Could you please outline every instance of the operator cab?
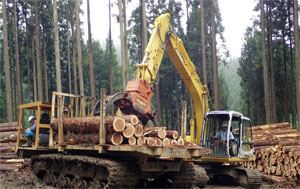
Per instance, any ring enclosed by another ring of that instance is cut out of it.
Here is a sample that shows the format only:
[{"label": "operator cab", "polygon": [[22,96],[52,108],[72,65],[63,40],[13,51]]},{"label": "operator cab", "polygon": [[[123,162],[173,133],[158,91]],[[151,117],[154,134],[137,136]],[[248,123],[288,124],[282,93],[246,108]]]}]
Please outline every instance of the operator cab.
[{"label": "operator cab", "polygon": [[249,158],[253,152],[252,136],[251,129],[251,122],[249,118],[243,116],[241,113],[233,111],[210,111],[212,112],[207,112],[204,119],[202,136],[201,145],[206,148],[211,149],[212,153],[208,156],[214,157],[229,158]]}]

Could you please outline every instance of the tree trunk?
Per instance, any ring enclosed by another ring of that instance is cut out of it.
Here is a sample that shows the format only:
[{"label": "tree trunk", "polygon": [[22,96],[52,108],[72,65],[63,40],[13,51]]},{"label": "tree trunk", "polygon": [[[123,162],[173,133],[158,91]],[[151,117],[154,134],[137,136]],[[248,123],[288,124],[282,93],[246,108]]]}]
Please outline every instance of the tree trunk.
[{"label": "tree trunk", "polygon": [[27,89],[28,95],[28,100],[29,102],[32,101],[31,94],[31,72],[29,59],[30,55],[29,48],[29,41],[28,37],[29,38],[28,32],[29,28],[28,30],[27,16],[26,12],[27,6],[25,5],[26,6],[22,7],[24,10],[25,24],[26,28],[24,36],[26,37],[26,55],[27,71],[27,77],[28,91]]},{"label": "tree trunk", "polygon": [[156,116],[157,123],[159,126],[162,121],[161,113],[162,113],[160,104],[160,100],[159,85],[159,73],[157,73],[156,82],[157,83],[155,87],[155,92],[156,102],[157,118]]},{"label": "tree trunk", "polygon": [[266,57],[265,37],[265,23],[264,4],[264,0],[260,0],[260,10],[261,14],[260,16],[262,35],[262,41],[263,67],[264,86],[265,105],[266,123],[271,123],[270,97],[269,96],[270,92],[269,91],[268,68]]},{"label": "tree trunk", "polygon": [[70,49],[70,40],[69,25],[70,16],[68,10],[67,6],[69,5],[67,3],[66,5],[66,16],[67,32],[67,51],[68,67],[68,81],[69,89],[69,93],[72,94],[72,87],[71,72],[71,64]]},{"label": "tree trunk", "polygon": [[54,29],[54,37],[55,49],[55,53],[56,71],[56,80],[57,90],[58,92],[62,92],[61,76],[60,63],[60,57],[59,42],[58,25],[57,9],[57,5],[56,0],[53,0],[53,11]]},{"label": "tree trunk", "polygon": [[205,30],[204,25],[205,27],[204,21],[205,23],[204,16],[204,12],[205,8],[204,10],[203,0],[200,0],[200,6],[201,10],[200,8],[201,14],[201,42],[202,58],[203,73],[203,77],[204,85],[207,85],[207,78],[206,61],[206,55],[205,38],[205,32],[204,32]]},{"label": "tree trunk", "polygon": [[2,16],[3,24],[3,39],[4,57],[5,76],[5,81],[6,101],[7,119],[9,122],[13,121],[12,102],[11,84],[10,73],[9,52],[8,54],[8,42],[7,23],[7,19],[6,4],[6,0],[2,0],[2,12],[3,18]]},{"label": "tree trunk", "polygon": [[90,15],[90,4],[89,0],[87,0],[87,7],[88,23],[88,40],[89,56],[89,61],[90,75],[90,79],[91,95],[93,97],[95,97],[95,86],[94,71],[93,56],[92,43],[91,32]]},{"label": "tree trunk", "polygon": [[47,69],[48,71],[47,66],[47,61],[46,46],[45,37],[44,35],[43,46],[43,50],[44,66],[44,71],[45,85],[44,83],[45,89],[45,102],[49,102],[48,87],[48,78]]},{"label": "tree trunk", "polygon": [[110,55],[109,53],[110,61],[110,72],[109,76],[110,80],[110,95],[114,94],[113,93],[113,81],[112,76],[113,78],[112,73],[113,75],[112,70],[112,43],[111,28],[111,1],[109,0],[109,51]]},{"label": "tree trunk", "polygon": [[[292,5],[291,6],[291,1],[288,1],[288,9],[287,7],[288,20],[289,32],[288,30],[289,46],[290,64],[291,70],[295,70],[293,62],[293,48],[292,35],[292,30],[293,24],[291,20],[291,12],[290,12]],[[295,86],[294,73],[295,72],[291,71],[291,87],[290,87],[291,92],[291,96],[292,114],[292,125],[296,126],[296,105],[294,95],[295,97]]]},{"label": "tree trunk", "polygon": [[294,0],[294,24],[295,32],[294,30],[295,40],[295,55],[296,73],[296,91],[297,109],[298,110],[297,113],[298,123],[297,128],[299,132],[300,130],[300,54],[299,37],[299,33],[298,16],[298,1],[296,0]]},{"label": "tree trunk", "polygon": [[125,72],[126,82],[127,80],[126,84],[128,83],[129,79],[129,74],[128,69],[129,65],[128,50],[127,32],[127,24],[126,7],[126,0],[122,0],[123,4],[123,15],[124,15],[123,17],[124,21],[123,19],[124,29],[124,38],[125,54],[125,62],[126,68]]},{"label": "tree trunk", "polygon": [[144,52],[146,48],[147,44],[147,30],[146,25],[147,25],[146,21],[145,4],[145,0],[140,0],[140,8],[141,12],[140,16],[141,22],[141,58],[142,60],[144,56]]},{"label": "tree trunk", "polygon": [[284,72],[284,103],[285,101],[284,105],[283,110],[284,108],[284,120],[285,122],[289,122],[289,88],[287,70],[287,58],[286,51],[285,36],[285,32],[286,31],[282,30],[282,38],[283,52],[283,56]]},{"label": "tree trunk", "polygon": [[32,59],[33,75],[33,81],[34,95],[33,94],[34,98],[34,101],[37,101],[37,86],[36,79],[37,81],[36,70],[35,51],[34,40],[32,40]]},{"label": "tree trunk", "polygon": [[78,59],[78,65],[79,75],[79,79],[80,95],[83,96],[84,96],[84,84],[83,77],[82,60],[81,44],[80,35],[80,28],[79,11],[79,7],[78,0],[75,0],[76,16],[76,35],[77,41]]},{"label": "tree trunk", "polygon": [[14,0],[14,27],[15,45],[15,50],[16,72],[17,89],[18,93],[18,105],[23,104],[22,84],[21,81],[20,73],[21,73],[19,62],[19,49],[18,36],[17,19],[16,9],[17,5],[16,0]]},{"label": "tree trunk", "polygon": [[43,94],[42,77],[41,59],[40,56],[40,40],[39,29],[40,31],[39,23],[38,2],[37,0],[34,1],[35,9],[35,31],[36,39],[35,37],[36,47],[36,53],[37,77],[37,87],[38,99],[39,101],[43,101]]},{"label": "tree trunk", "polygon": [[275,72],[275,68],[273,54],[273,43],[272,39],[273,33],[272,14],[272,4],[269,0],[268,8],[269,16],[268,23],[269,27],[268,28],[269,32],[268,30],[269,51],[270,69],[270,87],[271,91],[270,95],[271,99],[270,98],[271,105],[270,103],[271,109],[271,118],[273,123],[276,123],[277,121],[276,102],[275,82],[275,75],[274,77]]},{"label": "tree trunk", "polygon": [[220,106],[219,105],[219,97],[218,80],[218,67],[217,63],[216,46],[216,41],[215,24],[215,12],[214,14],[215,5],[214,0],[212,0],[210,1],[211,13],[211,20],[212,44],[212,54],[213,74],[214,92],[214,98],[215,110],[219,110]]},{"label": "tree trunk", "polygon": [[122,5],[122,0],[118,0],[119,14],[120,32],[121,48],[121,52],[122,70],[122,75],[123,87],[125,91],[126,86],[128,81],[126,75],[127,70],[126,63],[125,47],[124,32],[124,23],[123,19],[124,17]]},{"label": "tree trunk", "polygon": [[74,88],[74,92],[75,90],[74,94],[77,95],[78,93],[77,77],[76,59],[76,51],[75,47],[76,49],[75,35],[73,22],[71,22],[72,38],[72,56],[73,68],[73,72]]}]

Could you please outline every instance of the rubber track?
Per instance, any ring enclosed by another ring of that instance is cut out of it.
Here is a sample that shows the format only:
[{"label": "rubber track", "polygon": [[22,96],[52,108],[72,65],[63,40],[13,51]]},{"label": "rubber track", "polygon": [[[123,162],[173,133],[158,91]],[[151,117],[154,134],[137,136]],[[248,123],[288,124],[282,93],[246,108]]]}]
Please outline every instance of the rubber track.
[{"label": "rubber track", "polygon": [[108,179],[108,183],[106,184],[104,188],[131,188],[135,187],[138,181],[138,174],[136,166],[134,164],[127,161],[122,162],[100,158],[92,157],[88,156],[74,155],[50,154],[42,154],[44,155],[34,156],[31,158],[30,167],[31,173],[33,173],[32,168],[36,160],[53,160],[61,162],[70,162],[75,161],[78,163],[83,163],[95,165],[103,167],[106,167],[109,173]]},{"label": "rubber track", "polygon": [[247,176],[247,185],[243,184],[242,185],[243,187],[248,188],[259,188],[261,186],[262,182],[262,178],[261,174],[258,170],[246,168],[244,168],[238,167],[240,168],[235,168],[239,170],[239,171],[243,171]]},{"label": "rubber track", "polygon": [[206,173],[205,169],[198,165],[194,164],[191,162],[183,162],[181,168],[180,172],[176,173],[175,174],[173,180],[173,187],[176,188],[185,188],[200,187],[204,187],[207,183],[209,179],[209,178]]}]

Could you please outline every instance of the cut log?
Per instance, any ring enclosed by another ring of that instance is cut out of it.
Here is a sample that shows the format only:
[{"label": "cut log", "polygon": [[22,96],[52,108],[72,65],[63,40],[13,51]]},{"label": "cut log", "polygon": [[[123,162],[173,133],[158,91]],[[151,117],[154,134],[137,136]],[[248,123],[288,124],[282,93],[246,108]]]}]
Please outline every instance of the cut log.
[{"label": "cut log", "polygon": [[139,120],[137,116],[135,115],[122,115],[121,117],[127,122],[128,122],[135,126],[136,125],[139,123]]},{"label": "cut log", "polygon": [[4,172],[7,171],[17,171],[22,167],[22,163],[13,163],[9,164],[0,164],[0,171]]},{"label": "cut log", "polygon": [[158,137],[162,139],[164,139],[165,138],[167,133],[166,132],[165,128],[163,127],[145,127],[144,130],[145,131],[144,136],[154,137]]},{"label": "cut log", "polygon": [[[72,118],[67,118],[63,120],[63,124],[64,132],[77,133],[83,133],[81,134],[88,133],[95,133],[99,132],[100,122],[100,117],[74,117]],[[105,124],[107,128],[113,130],[117,132],[121,132],[124,130],[125,126],[125,121],[122,117],[116,116],[106,116],[105,120]],[[52,129],[57,132],[58,130],[58,126],[57,119],[51,119],[51,124],[50,124]]]},{"label": "cut log", "polygon": [[0,147],[16,147],[16,142],[9,142],[7,143],[0,143]]},{"label": "cut log", "polygon": [[1,164],[18,163],[24,163],[24,159],[3,159],[1,160],[0,161]]},{"label": "cut log", "polygon": [[16,158],[16,154],[14,153],[0,153],[0,159],[15,159]]},{"label": "cut log", "polygon": [[177,139],[178,137],[178,132],[175,130],[166,130],[166,136],[172,139]]},{"label": "cut log", "polygon": [[8,122],[4,123],[0,123],[0,127],[9,127],[18,126],[18,122]]},{"label": "cut log", "polygon": [[120,145],[123,141],[123,137],[121,133],[113,133],[108,139],[107,138],[108,142],[114,145]]},{"label": "cut log", "polygon": [[184,140],[181,138],[180,137],[177,141],[177,145],[180,146],[184,146]]},{"label": "cut log", "polygon": [[0,139],[0,143],[12,142],[16,142],[17,140],[17,134],[13,135],[11,135]]},{"label": "cut log", "polygon": [[150,146],[154,146],[155,143],[154,138],[150,137],[145,137],[146,143],[145,141],[146,145]]},{"label": "cut log", "polygon": [[177,140],[175,139],[171,139],[170,145],[172,146],[176,146],[177,144]]},{"label": "cut log", "polygon": [[295,140],[293,141],[280,141],[279,144],[280,147],[287,146],[293,146],[291,145],[295,146],[299,146],[300,144],[300,140]]},{"label": "cut log", "polygon": [[140,146],[144,145],[145,144],[144,139],[144,137],[142,136],[140,137],[138,137],[137,140],[137,145]]},{"label": "cut log", "polygon": [[123,135],[125,138],[129,138],[133,136],[135,132],[135,130],[134,126],[130,123],[126,123],[125,126],[125,128],[122,133],[123,133]]},{"label": "cut log", "polygon": [[[69,133],[65,135],[64,136],[64,141],[69,144],[98,144],[99,142],[99,134],[75,134]],[[58,138],[54,138],[56,139],[54,140],[58,142]]]},{"label": "cut log", "polygon": [[12,126],[14,127],[2,127],[4,128],[0,127],[0,132],[6,132],[13,131],[17,131],[18,129],[18,127],[16,126]]},{"label": "cut log", "polygon": [[16,131],[11,131],[9,132],[1,132],[0,135],[0,139],[2,139],[6,137],[8,137],[12,135],[17,135],[18,132]]},{"label": "cut log", "polygon": [[268,130],[280,128],[286,128],[290,127],[289,123],[287,121],[286,123],[282,123],[272,124],[257,126],[252,127],[253,132],[254,131],[263,130]]},{"label": "cut log", "polygon": [[154,146],[162,146],[162,139],[156,137],[155,139],[154,137]]},{"label": "cut log", "polygon": [[169,147],[170,145],[170,139],[168,138],[164,138],[162,142],[164,143],[162,144],[164,148],[165,147]]},{"label": "cut log", "polygon": [[254,147],[261,146],[271,145],[275,145],[279,144],[279,140],[255,140],[257,141],[253,141],[253,143]]},{"label": "cut log", "polygon": [[136,143],[137,141],[135,136],[133,136],[128,139],[128,144],[131,145],[136,145]]},{"label": "cut log", "polygon": [[139,124],[135,126],[135,131],[134,135],[137,137],[139,137],[143,136],[143,134],[144,130],[142,125],[140,124]]}]

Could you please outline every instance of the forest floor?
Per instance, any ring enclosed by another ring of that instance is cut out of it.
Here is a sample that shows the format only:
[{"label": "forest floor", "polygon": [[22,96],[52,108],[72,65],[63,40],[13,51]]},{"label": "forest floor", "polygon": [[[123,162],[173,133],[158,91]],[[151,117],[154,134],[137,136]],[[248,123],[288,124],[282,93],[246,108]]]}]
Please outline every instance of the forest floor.
[{"label": "forest floor", "polygon": [[[42,184],[38,183],[34,183],[30,176],[28,167],[18,172],[9,171],[5,172],[0,172],[0,188],[3,189],[42,189],[40,188],[47,189],[54,189],[54,187],[46,186]],[[261,189],[278,188],[300,188],[300,184],[295,187],[295,185],[290,185],[286,183],[272,183],[264,181],[261,187]],[[219,189],[219,188],[223,189],[230,188],[239,189],[243,189],[243,187],[235,185],[226,185],[221,183],[219,184],[209,184],[204,188],[211,189]]]}]

